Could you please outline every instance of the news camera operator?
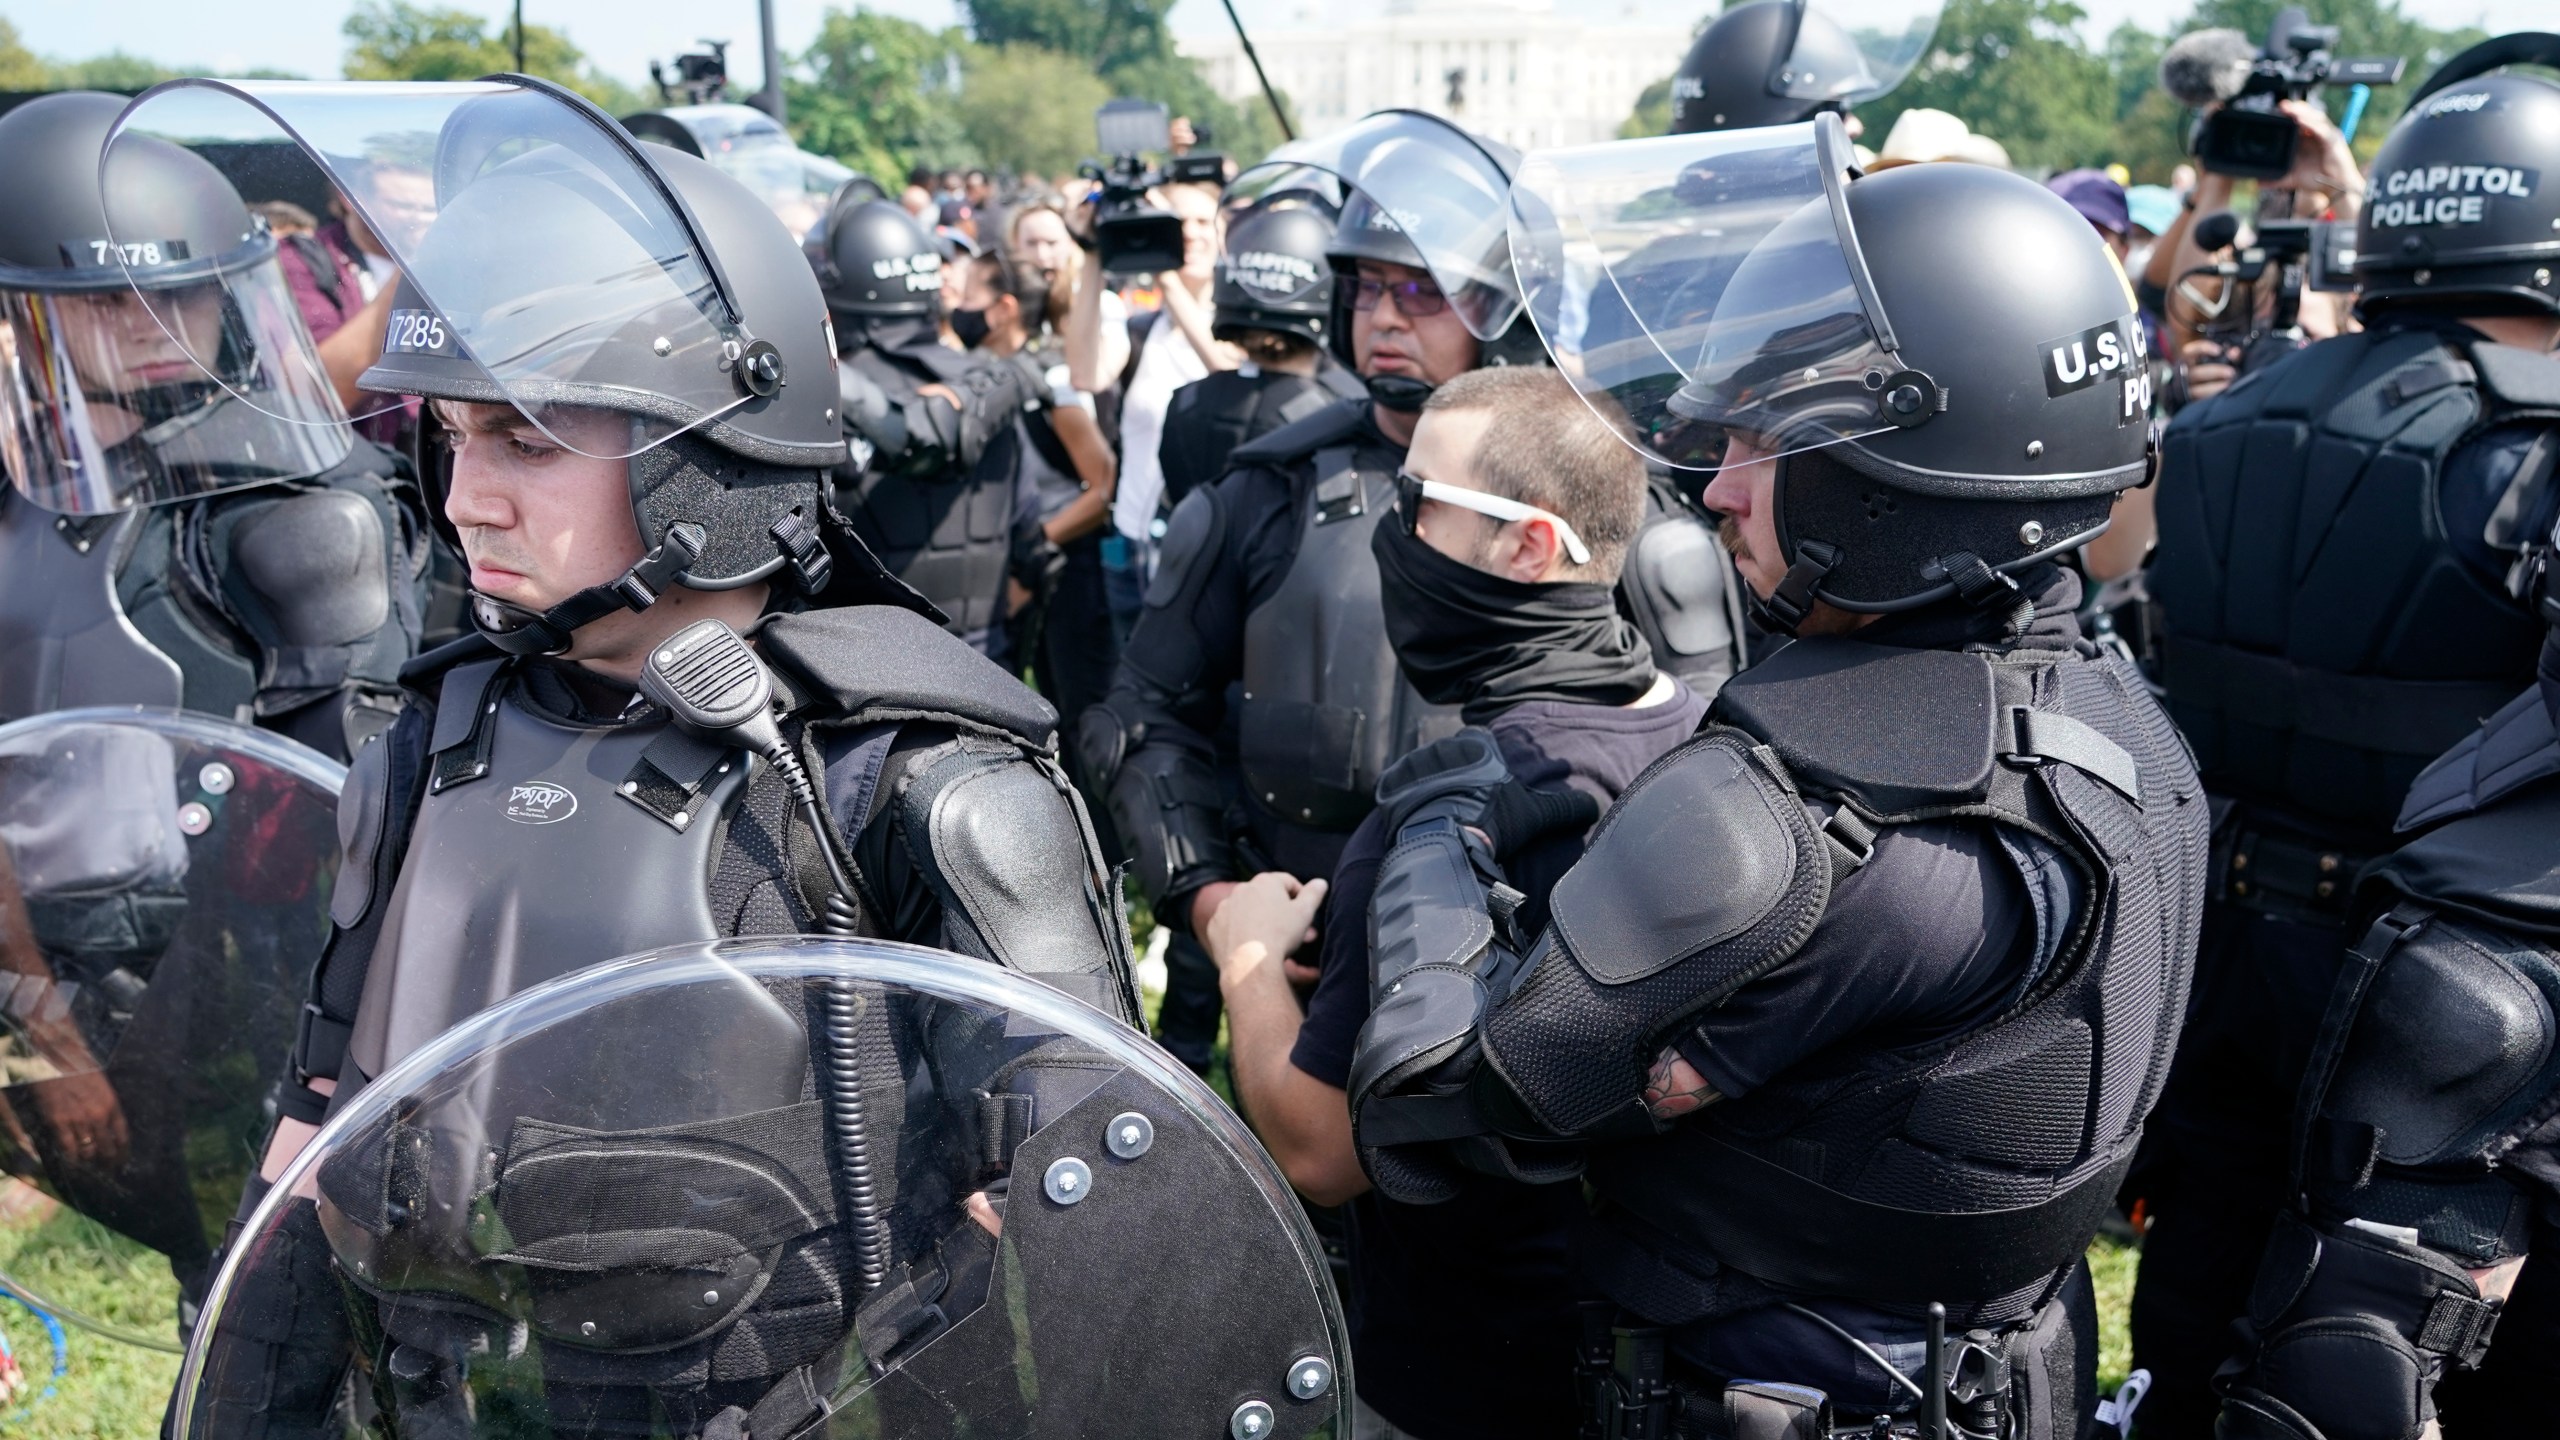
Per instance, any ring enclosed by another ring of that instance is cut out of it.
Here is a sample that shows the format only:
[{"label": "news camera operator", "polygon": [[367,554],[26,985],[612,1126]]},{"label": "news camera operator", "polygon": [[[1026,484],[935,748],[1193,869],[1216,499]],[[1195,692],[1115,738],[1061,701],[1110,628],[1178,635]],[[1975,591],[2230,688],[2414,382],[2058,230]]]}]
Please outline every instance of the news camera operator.
[{"label": "news camera operator", "polygon": [[[1072,235],[1086,249],[1064,335],[1071,385],[1081,392],[1114,398],[1104,409],[1106,427],[1122,459],[1111,519],[1120,543],[1109,547],[1114,613],[1134,619],[1147,575],[1163,475],[1157,452],[1174,390],[1240,363],[1241,352],[1214,337],[1211,292],[1221,247],[1219,193],[1225,171],[1223,155],[1188,153],[1196,136],[1187,124],[1177,136],[1162,106],[1115,100],[1096,113],[1098,135],[1111,161],[1086,173],[1103,183],[1093,202],[1074,213]],[[1157,311],[1106,324],[1106,297],[1112,275],[1154,275],[1162,301]],[[1148,152],[1174,155],[1164,169],[1151,171],[1142,159]]]},{"label": "news camera operator", "polygon": [[[2218,255],[2240,237],[2209,221],[2229,209],[2238,179],[2258,181],[2258,221],[2322,221],[2352,227],[2366,191],[2346,134],[2311,95],[2321,85],[2353,79],[2369,84],[2397,79],[2396,61],[2332,60],[2326,48],[2335,30],[2310,26],[2302,10],[2290,8],[2277,17],[2264,46],[2255,46],[2237,30],[2209,29],[2184,36],[2162,56],[2162,86],[2175,98],[2202,111],[2190,142],[2202,169],[2179,220],[2155,248],[2142,282],[2161,291],[2169,350],[2178,367],[2170,395],[2173,407],[2216,393],[2240,371],[2251,342],[2269,330],[2292,330],[2274,314],[2283,283],[2251,283],[2243,294],[2235,276],[2213,274]],[[2290,348],[2352,327],[2342,294],[2316,291],[2299,296],[2298,331]]]},{"label": "news camera operator", "polygon": [[[2478,204],[2368,204],[2357,234],[2360,331],[2321,341],[2248,373],[2168,426],[2156,501],[2160,538],[2148,578],[2163,627],[2161,683],[2217,806],[2214,880],[2187,1034],[2128,1195],[2151,1219],[2133,1317],[2136,1359],[2155,1379],[2142,1415],[2147,1436],[2210,1434],[2217,1402],[2209,1384],[2243,1315],[2267,1327],[2289,1303],[2282,1283],[2251,1280],[2277,1218],[2298,1195],[2296,1089],[2322,1040],[2360,869],[2394,847],[2392,824],[2418,771],[2532,681],[2543,628],[2509,588],[2560,449],[2560,305],[2550,269],[2560,254],[2560,200],[2516,177],[2560,165],[2560,86],[2518,74],[2486,75],[2459,56],[2424,89],[2376,157],[2376,193],[2463,193]],[[2425,1380],[2478,1358],[2447,1332],[2415,1337]],[[2416,1435],[2394,1422],[2327,1435]],[[2268,1276],[2289,1263],[2269,1250]],[[2283,1375],[2252,1382],[2282,1392]]]}]

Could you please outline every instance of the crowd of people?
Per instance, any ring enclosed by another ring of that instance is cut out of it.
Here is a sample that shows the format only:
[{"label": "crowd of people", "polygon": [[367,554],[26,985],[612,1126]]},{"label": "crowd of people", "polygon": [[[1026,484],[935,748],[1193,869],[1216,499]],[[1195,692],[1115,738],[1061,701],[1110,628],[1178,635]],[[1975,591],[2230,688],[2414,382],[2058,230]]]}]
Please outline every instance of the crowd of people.
[{"label": "crowd of people", "polygon": [[[1815,3],[1751,0],[1707,27],[1680,73],[1673,138],[1523,154],[1439,116],[1387,110],[1228,177],[1149,189],[1176,264],[1126,274],[1092,186],[976,171],[849,182],[804,236],[701,161],[631,141],[535,88],[409,87],[352,160],[304,139],[347,129],[328,96],[259,108],[295,145],[192,150],[201,119],[166,97],[48,96],[0,117],[22,211],[0,234],[11,385],[0,397],[0,719],[137,703],[264,729],[346,763],[336,866],[254,1165],[191,1180],[249,1228],[160,1226],[196,1336],[172,1434],[580,1434],[793,1440],[867,1404],[882,1434],[1033,1433],[1089,1381],[1125,1434],[1401,1436],[2335,1440],[2532,1430],[2560,1330],[2560,920],[2554,917],[2560,429],[2560,143],[2560,36],[2502,36],[2430,78],[2367,171],[2319,103],[2284,98],[2291,160],[2246,196],[2212,162],[2153,187],[2101,167],[2031,181],[1955,116],[1913,109],[1867,150],[1853,110],[1900,77]],[[1212,1226],[1236,1254],[1280,1253],[1311,1223],[1335,1275],[1266,1309],[1192,1265],[1157,1298],[1202,1348],[1182,1401],[1144,1402],[1150,1353],[960,1400],[933,1389],[1065,1340],[1053,1308],[1092,1277],[1046,1250],[1103,1156],[1024,1163],[1105,1112],[1117,1161],[1196,1154],[1177,1122],[1109,1090],[1118,1042],[930,1021],[831,981],[703,1042],[717,1101],[630,1108],[629,1057],[572,1056],[463,1132],[445,1099],[361,1098],[448,1059],[438,1040],[530,988],[661,947],[779,934],[901,941],[1029,977],[1212,1075],[1305,1211]],[[181,973],[166,864],[146,897],[28,808],[84,774],[42,730],[0,730],[0,942],[9,966],[122,996],[45,1052],[108,1055]],[[115,1217],[149,1210],[136,1130],[94,1085],[30,1098],[12,1172]],[[2111,1214],[2143,1236],[2130,1385],[2098,1395],[2088,1243]],[[1138,934],[1164,958],[1161,1007],[1140,1000]]]}]

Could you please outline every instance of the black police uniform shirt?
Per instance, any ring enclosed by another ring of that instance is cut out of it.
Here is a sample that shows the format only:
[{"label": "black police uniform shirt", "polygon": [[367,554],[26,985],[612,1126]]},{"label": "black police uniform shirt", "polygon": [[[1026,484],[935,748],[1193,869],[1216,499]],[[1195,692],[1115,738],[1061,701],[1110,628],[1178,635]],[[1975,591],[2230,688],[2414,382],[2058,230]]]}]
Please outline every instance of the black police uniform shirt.
[{"label": "black police uniform shirt", "polygon": [[[1529,1187],[1485,1178],[1447,1204],[1417,1208],[1365,1193],[1346,1207],[1351,1267],[1347,1299],[1360,1397],[1395,1424],[1422,1437],[1552,1437],[1572,1434],[1577,1420],[1570,1373],[1576,1325],[1566,1241],[1582,1205],[1575,1185]],[[1536,788],[1581,790],[1607,805],[1651,762],[1694,734],[1707,704],[1675,679],[1668,699],[1635,709],[1546,700],[1521,702],[1488,721],[1514,774]],[[1365,915],[1388,841],[1374,813],[1348,839],[1326,908],[1343,922],[1324,925],[1320,976],[1291,1057],[1296,1068],[1331,1086],[1346,1087],[1353,1044],[1370,1010]],[[1530,897],[1522,916],[1531,927],[1544,923],[1547,892],[1582,854],[1581,834],[1552,836],[1514,856],[1505,866],[1511,882]]]}]

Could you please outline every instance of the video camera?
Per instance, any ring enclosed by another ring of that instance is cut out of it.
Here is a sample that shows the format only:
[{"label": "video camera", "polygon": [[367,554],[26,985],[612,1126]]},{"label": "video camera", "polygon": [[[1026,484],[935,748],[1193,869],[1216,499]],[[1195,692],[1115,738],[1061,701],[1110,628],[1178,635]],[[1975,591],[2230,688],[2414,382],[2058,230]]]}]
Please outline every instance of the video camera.
[{"label": "video camera", "polygon": [[650,62],[650,74],[664,105],[693,105],[715,103],[725,98],[727,82],[725,55],[728,41],[706,39],[699,42],[708,48],[704,51],[679,55],[673,63],[673,76],[656,60]]},{"label": "video camera", "polygon": [[2199,164],[2208,170],[2241,178],[2275,181],[2292,170],[2299,136],[2298,124],[2278,108],[2281,101],[2304,99],[2323,84],[2385,85],[2399,82],[2407,61],[2402,57],[2333,58],[2331,51],[2340,33],[2336,26],[2313,26],[2302,7],[2287,7],[2277,15],[2238,92],[2201,117],[2191,146]]},{"label": "video camera", "polygon": [[[1225,156],[1196,148],[1190,155],[1170,156],[1161,170],[1150,168],[1145,155],[1170,151],[1170,113],[1164,104],[1122,98],[1106,103],[1095,112],[1098,142],[1109,161],[1080,166],[1079,174],[1102,183],[1095,207],[1095,237],[1105,272],[1120,274],[1152,274],[1181,267],[1184,247],[1180,219],[1149,201],[1147,192],[1165,183],[1225,183]],[[1196,131],[1199,146],[1211,144],[1212,136],[1204,126]]]}]

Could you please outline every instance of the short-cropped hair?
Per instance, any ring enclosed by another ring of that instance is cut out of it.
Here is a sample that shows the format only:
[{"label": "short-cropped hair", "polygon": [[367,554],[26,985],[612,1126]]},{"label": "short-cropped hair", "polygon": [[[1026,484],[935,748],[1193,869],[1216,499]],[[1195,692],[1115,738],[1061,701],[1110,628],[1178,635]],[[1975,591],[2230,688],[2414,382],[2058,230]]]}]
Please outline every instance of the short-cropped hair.
[{"label": "short-cropped hair", "polygon": [[1469,464],[1474,482],[1488,492],[1560,515],[1580,536],[1593,557],[1575,578],[1613,584],[1644,515],[1646,477],[1642,459],[1610,424],[1593,411],[1560,373],[1545,367],[1515,366],[1473,370],[1437,387],[1425,403],[1424,413],[1484,412],[1492,418]]}]

